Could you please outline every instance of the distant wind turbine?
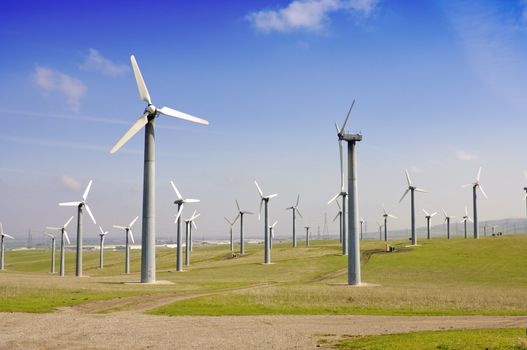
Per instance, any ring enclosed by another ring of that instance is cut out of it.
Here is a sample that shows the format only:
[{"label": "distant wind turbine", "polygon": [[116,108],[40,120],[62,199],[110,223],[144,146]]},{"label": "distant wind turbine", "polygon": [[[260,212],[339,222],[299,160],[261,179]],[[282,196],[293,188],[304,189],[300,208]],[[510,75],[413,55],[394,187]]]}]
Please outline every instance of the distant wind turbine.
[{"label": "distant wind turbine", "polygon": [[298,193],[297,199],[295,204],[285,209],[288,210],[292,210],[292,217],[293,223],[292,230],[293,236],[292,234],[293,243],[292,241],[293,247],[297,247],[296,229],[295,231],[296,225],[296,212],[302,219],[302,216],[298,208],[300,195]]},{"label": "distant wind turbine", "polygon": [[445,218],[444,222],[446,222],[447,226],[447,239],[450,239],[450,220],[456,217],[454,216],[449,216],[445,210],[443,209],[442,209]]},{"label": "distant wind turbine", "polygon": [[92,184],[92,180],[90,180],[84,192],[82,197],[82,201],[74,202],[67,202],[59,203],[59,206],[70,206],[77,207],[77,230],[76,253],[76,277],[82,277],[83,271],[83,208],[86,208],[86,210],[94,224],[96,224],[96,221],[86,201]]},{"label": "distant wind turbine", "polygon": [[[525,187],[523,188],[525,192],[526,192],[524,196],[524,200],[526,204],[526,214],[527,212],[527,187]],[[524,175],[527,180],[527,172],[525,171],[524,170]]]},{"label": "distant wind turbine", "polygon": [[365,221],[361,216],[360,219],[360,240],[363,240],[363,226],[365,222]]},{"label": "distant wind turbine", "polygon": [[104,243],[105,237],[108,233],[108,231],[104,231],[100,225],[99,224],[100,234],[99,232],[100,242],[100,249],[99,264],[99,268],[102,269],[104,268]]},{"label": "distant wind turbine", "polygon": [[411,238],[412,244],[414,247],[417,243],[417,239],[415,227],[415,213],[414,196],[414,192],[428,192],[424,190],[414,186],[411,180],[407,169],[405,169],[405,173],[408,186],[406,190],[403,194],[399,202],[400,204],[406,195],[410,192],[411,200]]},{"label": "distant wind turbine", "polygon": [[249,214],[250,215],[254,214],[253,212],[241,210],[240,206],[237,200],[235,200],[240,220],[240,254],[243,255],[245,254],[245,250],[243,226],[243,218],[245,214]]},{"label": "distant wind turbine", "polygon": [[204,125],[209,125],[208,121],[178,111],[168,107],[157,108],[152,102],[144,80],[137,63],[135,57],[131,55],[131,63],[141,99],[147,103],[147,107],[139,118],[125,134],[121,138],[110,151],[112,154],[116,152],[130,139],[145,126],[144,167],[143,196],[143,209],[141,255],[141,283],[152,283],[156,281],[155,238],[155,142],[154,119],[160,115],[168,116],[185,120]]},{"label": "distant wind turbine", "polygon": [[387,241],[388,241],[388,237],[387,222],[388,217],[395,219],[399,219],[397,217],[387,212],[385,207],[383,204],[383,208],[384,226],[384,240]]},{"label": "distant wind turbine", "polygon": [[185,203],[196,203],[200,201],[199,199],[192,199],[184,198],[179,191],[173,181],[170,182],[174,191],[178,199],[173,203],[178,205],[178,210],[176,216],[175,222],[177,226],[177,241],[176,264],[176,271],[183,271],[182,261],[183,257],[182,244],[182,240],[180,219]]},{"label": "distant wind turbine", "polygon": [[477,174],[476,179],[477,180],[473,183],[468,184],[461,186],[465,188],[470,187],[472,187],[473,193],[473,213],[474,233],[474,237],[475,239],[479,239],[478,225],[477,208],[477,189],[478,187],[486,199],[488,197],[487,196],[480,183],[480,177],[482,168],[480,167]]},{"label": "distant wind turbine", "polygon": [[429,213],[424,209],[421,210],[425,213],[425,217],[427,222],[427,239],[430,240],[431,238],[431,230],[430,232],[431,224],[431,218],[437,214],[437,212],[432,213],[432,214]]},{"label": "distant wind turbine", "polygon": [[264,264],[271,264],[270,249],[269,225],[268,220],[268,206],[269,200],[277,196],[279,194],[264,195],[261,189],[256,181],[254,181],[260,196],[260,206],[258,216],[259,221],[260,219],[262,206],[264,203],[264,239],[265,243]]},{"label": "distant wind turbine", "polygon": [[197,214],[195,209],[193,213],[190,218],[184,220],[185,224],[185,234],[186,238],[185,249],[185,266],[189,266],[190,264],[191,241],[191,230],[193,225],[197,230],[197,227],[194,221],[194,220],[200,216],[200,214]]},{"label": "distant wind turbine", "polygon": [[383,241],[382,240],[382,232],[383,224],[382,224],[377,221],[377,223],[376,221],[378,228],[379,226],[379,240]]},{"label": "distant wind turbine", "polygon": [[473,220],[469,217],[468,213],[468,209],[465,205],[465,214],[462,219],[460,223],[463,223],[464,225],[464,238],[467,239],[467,221],[473,222]]},{"label": "distant wind turbine", "polygon": [[306,246],[309,247],[310,243],[309,231],[310,227],[309,226],[305,226],[306,232]]},{"label": "distant wind turbine", "polygon": [[339,219],[339,228],[340,238],[340,242],[342,245],[342,230],[343,214],[342,209],[338,201],[335,201],[339,209],[336,215],[332,221],[333,223],[338,217]]},{"label": "distant wind turbine", "polygon": [[135,245],[135,242],[132,231],[132,227],[135,223],[138,220],[139,216],[136,216],[130,223],[128,226],[125,226],[113,225],[114,228],[121,229],[125,231],[125,274],[129,274],[130,272],[130,239]]},{"label": "distant wind turbine", "polygon": [[278,222],[278,220],[276,220],[273,224],[269,226],[270,238],[270,249],[272,249],[273,242],[274,236],[274,228]]},{"label": "distant wind turbine", "polygon": [[55,241],[56,239],[55,235],[48,233],[44,233],[51,238],[51,273],[54,274],[55,272],[55,259],[56,245]]},{"label": "distant wind turbine", "polygon": [[233,252],[234,252],[233,234],[233,227],[239,217],[239,213],[232,222],[226,217],[223,218],[228,222],[230,230],[230,251]]},{"label": "distant wind turbine", "polygon": [[66,229],[69,224],[73,219],[75,217],[71,216],[65,224],[61,227],[46,227],[46,229],[51,230],[59,230],[61,233],[60,259],[60,262],[59,273],[61,277],[64,277],[65,269],[65,244],[64,239],[66,239],[67,243],[70,244],[69,236],[68,235]]},{"label": "distant wind turbine", "polygon": [[14,239],[14,237],[8,234],[4,233],[2,223],[0,223],[0,239],[1,243],[0,252],[1,256],[0,257],[0,270],[5,270],[5,247],[4,240],[6,237],[12,239]]}]

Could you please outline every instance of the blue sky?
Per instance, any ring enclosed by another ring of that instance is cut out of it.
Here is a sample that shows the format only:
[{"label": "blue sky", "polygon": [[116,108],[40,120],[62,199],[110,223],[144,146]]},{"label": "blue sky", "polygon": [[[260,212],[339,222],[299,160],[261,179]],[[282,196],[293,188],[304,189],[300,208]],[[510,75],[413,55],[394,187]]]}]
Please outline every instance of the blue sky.
[{"label": "blue sky", "polygon": [[[522,188],[527,182],[522,173],[527,167],[523,160],[527,83],[527,3],[523,1],[396,1],[354,0],[270,1],[152,1],[146,6],[143,2],[61,1],[47,2],[6,0],[0,4],[0,115],[3,123],[0,132],[0,218],[6,230],[24,240],[28,227],[37,233],[47,225],[59,225],[75,212],[55,204],[78,199],[89,180],[94,179],[90,200],[94,214],[104,228],[128,222],[141,213],[143,134],[138,134],[116,155],[108,154],[111,147],[143,111],[129,63],[130,53],[136,56],[155,104],[164,105],[210,120],[210,126],[204,127],[169,118],[157,119],[157,191],[158,237],[173,238],[174,196],[168,182],[173,179],[185,196],[200,198],[198,229],[208,237],[227,237],[228,228],[222,216],[234,217],[236,197],[247,210],[258,210],[258,196],[252,180],[258,180],[265,192],[280,193],[271,203],[271,218],[279,220],[275,233],[287,238],[291,229],[290,213],[284,210],[301,193],[300,207],[304,218],[298,225],[322,226],[325,211],[331,221],[337,208],[325,204],[339,188],[337,140],[333,123],[341,123],[352,100],[357,100],[348,131],[362,131],[365,139],[358,145],[360,210],[372,230],[380,217],[382,203],[399,218],[390,225],[394,228],[409,227],[409,202],[397,203],[405,188],[404,169],[408,168],[415,183],[431,192],[417,195],[417,207],[437,212],[442,208],[459,217],[470,202],[470,191],[459,186],[472,181],[479,166],[483,166],[482,183],[490,199],[480,201],[480,220],[523,216]],[[249,235],[260,238],[263,225],[254,218],[247,220]],[[94,237],[97,227],[87,222],[88,237]],[[195,208],[189,206],[185,218]]]}]

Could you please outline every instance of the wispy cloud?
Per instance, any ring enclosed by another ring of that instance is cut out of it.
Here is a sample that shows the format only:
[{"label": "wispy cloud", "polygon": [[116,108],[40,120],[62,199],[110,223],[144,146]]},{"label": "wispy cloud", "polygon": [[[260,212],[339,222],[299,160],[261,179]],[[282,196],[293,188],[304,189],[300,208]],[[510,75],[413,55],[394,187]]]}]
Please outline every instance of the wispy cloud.
[{"label": "wispy cloud", "polygon": [[66,175],[62,175],[60,179],[62,184],[65,186],[70,189],[77,190],[81,188],[81,183],[77,180],[70,176]]},{"label": "wispy cloud", "polygon": [[83,95],[85,95],[87,88],[81,81],[71,76],[55,70],[45,67],[37,66],[33,74],[35,84],[43,90],[49,93],[58,93],[65,97],[70,108],[78,113],[80,106],[80,100]]},{"label": "wispy cloud", "polygon": [[295,0],[286,7],[274,10],[262,10],[250,13],[247,18],[257,30],[264,32],[270,32],[274,31],[281,32],[285,32],[297,30],[318,31],[322,30],[329,19],[329,14],[339,11],[350,11],[367,16],[373,11],[377,4],[377,0]]},{"label": "wispy cloud", "polygon": [[105,75],[110,76],[121,76],[126,74],[130,71],[128,65],[124,64],[118,64],[113,62],[107,58],[103,56],[97,49],[90,48],[88,54],[85,59],[85,61],[78,66],[82,69],[90,71],[96,71],[100,72]]},{"label": "wispy cloud", "polygon": [[457,160],[464,161],[468,161],[476,159],[477,157],[473,154],[463,150],[459,150],[456,152],[456,156]]}]

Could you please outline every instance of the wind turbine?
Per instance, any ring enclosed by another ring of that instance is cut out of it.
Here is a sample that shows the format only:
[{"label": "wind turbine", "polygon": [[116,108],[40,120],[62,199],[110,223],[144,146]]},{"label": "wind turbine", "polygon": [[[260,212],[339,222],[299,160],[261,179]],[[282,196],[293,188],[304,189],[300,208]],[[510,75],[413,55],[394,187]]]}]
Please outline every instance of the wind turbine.
[{"label": "wind turbine", "polygon": [[83,269],[83,258],[82,260],[83,252],[83,208],[86,208],[86,210],[94,224],[96,224],[96,221],[86,201],[92,184],[92,180],[90,180],[84,192],[82,197],[82,201],[74,202],[67,202],[59,203],[59,206],[70,206],[77,207],[78,220],[77,223],[77,230],[76,253],[76,277],[82,277]]},{"label": "wind turbine", "polygon": [[461,186],[465,188],[470,187],[472,187],[473,193],[473,213],[474,233],[474,239],[479,239],[477,212],[477,189],[478,187],[486,199],[488,197],[487,196],[480,184],[480,177],[482,168],[480,167],[477,174],[476,179],[477,180],[473,183],[468,184]]},{"label": "wind turbine", "polygon": [[56,237],[52,234],[48,233],[44,233],[51,238],[51,272],[52,274],[55,273],[55,256],[56,246],[55,241]]},{"label": "wind turbine", "polygon": [[234,251],[233,234],[233,227],[240,215],[239,213],[232,222],[226,217],[223,218],[228,222],[228,223],[230,227],[230,249],[232,253]]},{"label": "wind turbine", "polygon": [[378,222],[376,222],[379,228],[379,238],[382,242],[382,232],[383,224],[382,224],[377,221]]},{"label": "wind turbine", "polygon": [[193,240],[192,229],[192,225],[197,231],[197,227],[195,223],[194,224],[194,220],[198,218],[201,214],[196,214],[196,210],[195,209],[193,217],[191,219],[191,226],[189,226],[189,248],[191,253],[193,250]]},{"label": "wind turbine", "polygon": [[269,226],[270,238],[270,249],[272,249],[272,245],[274,237],[274,228],[278,222],[277,219],[273,224]]},{"label": "wind turbine", "polygon": [[269,264],[271,263],[270,250],[270,244],[268,216],[268,206],[269,200],[277,196],[279,194],[264,195],[261,189],[256,181],[254,181],[261,199],[260,201],[260,205],[259,209],[258,218],[260,220],[262,205],[265,204],[264,215],[264,240],[265,244],[264,263]]},{"label": "wind turbine", "polygon": [[428,192],[424,190],[413,186],[413,185],[411,180],[407,169],[405,169],[405,173],[407,182],[408,183],[408,187],[403,194],[399,202],[400,204],[406,195],[410,192],[411,198],[411,234],[412,246],[415,246],[417,244],[417,240],[415,228],[415,216],[414,193],[417,192]]},{"label": "wind turbine", "polygon": [[99,224],[100,234],[99,232],[100,240],[100,248],[99,267],[101,269],[103,269],[104,265],[104,242],[106,234],[108,234],[108,231],[104,231],[100,225]]},{"label": "wind turbine", "polygon": [[365,221],[361,216],[360,219],[360,240],[363,240],[363,226],[365,222]]},{"label": "wind turbine", "polygon": [[388,217],[395,219],[399,219],[397,217],[387,212],[385,207],[383,204],[383,208],[384,226],[384,240],[387,241],[389,241],[388,240],[387,221]]},{"label": "wind turbine", "polygon": [[295,228],[296,218],[296,212],[301,218],[303,217],[300,212],[298,208],[300,195],[298,194],[296,202],[297,203],[285,209],[288,210],[292,210],[293,226],[292,225],[293,231],[292,229],[293,237],[293,247],[297,247],[297,241]]},{"label": "wind turbine", "polygon": [[157,108],[152,102],[145,83],[135,58],[132,54],[131,57],[131,63],[141,99],[147,103],[147,107],[139,118],[125,134],[121,138],[110,151],[112,154],[118,151],[124,144],[145,126],[144,170],[143,193],[143,209],[141,255],[141,283],[152,283],[156,281],[155,244],[155,149],[155,140],[154,121],[157,116],[161,115],[168,116],[185,120],[200,124],[208,125],[208,121],[178,111],[167,107]]},{"label": "wind turbine", "polygon": [[188,266],[190,265],[190,261],[191,241],[191,234],[192,224],[197,230],[197,227],[194,221],[196,218],[200,216],[200,214],[196,214],[196,210],[195,210],[191,217],[187,219],[184,220],[185,224],[186,243],[185,256],[185,265]]},{"label": "wind turbine", "polygon": [[183,271],[182,262],[182,244],[181,227],[179,218],[181,217],[182,211],[185,203],[196,203],[201,201],[198,199],[193,199],[183,198],[183,197],[175,185],[173,181],[171,181],[172,188],[173,188],[176,194],[178,199],[173,203],[178,205],[178,213],[177,211],[175,222],[177,226],[177,242],[176,265],[176,271]]},{"label": "wind turbine", "polygon": [[346,213],[345,200],[343,158],[342,141],[346,141],[348,148],[348,204],[349,210],[348,214],[349,232],[348,238],[345,233],[345,222],[343,222],[343,251],[347,245],[348,265],[348,285],[359,285],[361,281],[360,256],[360,244],[358,232],[359,220],[358,198],[357,187],[357,174],[356,153],[355,149],[356,143],[362,140],[362,134],[345,134],[345,128],[355,101],[354,99],[345,120],[341,128],[335,123],[339,143],[339,147],[341,174],[341,193],[336,196],[342,195],[343,201],[343,213]]},{"label": "wind turbine", "polygon": [[125,232],[125,274],[129,274],[130,272],[130,246],[129,241],[131,240],[135,245],[135,242],[131,228],[135,223],[138,220],[139,216],[136,216],[130,223],[128,226],[125,226],[113,225],[113,227],[119,229],[123,229]]},{"label": "wind turbine", "polygon": [[467,221],[473,222],[473,220],[469,217],[468,213],[468,209],[465,205],[465,214],[462,219],[460,223],[463,223],[464,225],[464,238],[467,239]]},{"label": "wind turbine", "polygon": [[0,233],[1,239],[0,237],[1,242],[0,255],[1,253],[0,260],[0,270],[5,270],[5,249],[4,240],[6,237],[11,239],[15,239],[11,235],[4,233],[2,223],[0,223]]},{"label": "wind turbine", "polygon": [[64,277],[65,269],[65,248],[64,239],[66,239],[67,243],[71,245],[66,229],[70,222],[74,219],[72,215],[65,224],[61,227],[46,227],[46,229],[51,230],[59,230],[61,233],[60,259],[60,266],[59,273],[61,277]]},{"label": "wind turbine", "polygon": [[310,239],[309,235],[309,231],[310,227],[309,226],[305,226],[306,232],[306,246],[309,247],[310,242],[309,237]]},{"label": "wind turbine", "polygon": [[493,225],[495,226],[491,226],[492,232],[493,237],[495,233],[495,229],[499,227],[498,225]]},{"label": "wind turbine", "polygon": [[443,221],[447,223],[447,239],[450,239],[450,220],[456,217],[454,216],[448,216],[448,215],[444,209],[442,209],[443,212],[445,217],[445,221]]},{"label": "wind turbine", "polygon": [[421,210],[425,213],[425,217],[427,221],[427,239],[430,240],[431,238],[430,226],[431,224],[431,218],[437,214],[437,212],[430,214],[424,209]]},{"label": "wind turbine", "polygon": [[240,254],[243,255],[245,254],[244,234],[243,231],[243,218],[244,214],[248,214],[250,215],[254,214],[253,212],[245,211],[241,210],[239,204],[237,200],[235,200],[237,208],[239,214],[240,222]]},{"label": "wind turbine", "polygon": [[332,221],[333,223],[338,217],[339,219],[339,226],[340,240],[340,244],[342,244],[342,229],[343,223],[342,225],[343,219],[343,213],[340,205],[337,200],[335,202],[340,210],[337,213],[337,214]]},{"label": "wind turbine", "polygon": [[[525,187],[523,188],[526,193],[525,192],[524,199],[526,203],[526,213],[527,211],[527,187]],[[524,170],[524,175],[527,180],[527,172],[525,171]]]}]

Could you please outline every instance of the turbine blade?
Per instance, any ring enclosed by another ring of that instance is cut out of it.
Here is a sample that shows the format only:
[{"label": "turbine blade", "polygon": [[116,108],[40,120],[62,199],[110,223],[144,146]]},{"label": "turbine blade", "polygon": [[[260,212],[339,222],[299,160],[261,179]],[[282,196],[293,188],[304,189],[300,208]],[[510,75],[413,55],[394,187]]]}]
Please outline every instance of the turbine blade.
[{"label": "turbine blade", "polygon": [[338,212],[332,221],[333,222],[339,217],[341,213],[339,212]]},{"label": "turbine blade", "polygon": [[266,198],[271,199],[277,196],[278,196],[277,192],[276,194],[273,194],[266,197]]},{"label": "turbine blade", "polygon": [[88,185],[87,186],[85,190],[85,192],[84,192],[82,197],[85,202],[86,200],[88,195],[92,184],[92,180],[90,180]]},{"label": "turbine blade", "polygon": [[391,214],[387,214],[388,216],[389,217],[394,219],[398,219],[398,217]]},{"label": "turbine blade", "polygon": [[113,147],[110,152],[112,154],[116,153],[124,144],[143,128],[148,122],[148,112],[145,112],[130,128],[118,141]]},{"label": "turbine blade", "polygon": [[[340,193],[337,193],[336,195],[329,200],[327,204],[329,205],[331,203],[337,199],[340,195]],[[340,209],[340,204],[339,207]]]},{"label": "turbine blade", "polygon": [[64,229],[64,235],[66,239],[66,241],[69,243],[67,244],[71,244],[69,237],[66,231]]},{"label": "turbine blade", "polygon": [[400,200],[399,201],[400,204],[402,201],[410,190],[409,187],[403,194]]},{"label": "turbine blade", "polygon": [[3,234],[3,227],[1,221],[0,224],[0,234]]},{"label": "turbine blade", "polygon": [[[45,228],[48,230],[61,230],[61,229],[60,227],[56,227],[46,226]],[[4,231],[0,232],[3,233],[3,232]]]},{"label": "turbine blade", "polygon": [[335,121],[335,125],[334,123],[337,133],[338,134],[340,134],[340,129],[337,123]]},{"label": "turbine blade", "polygon": [[182,195],[181,195],[173,181],[171,181],[171,184],[179,200],[180,198],[180,200],[183,199]]},{"label": "turbine blade", "polygon": [[442,210],[444,214],[445,217],[449,217],[448,216],[445,210],[442,208]]},{"label": "turbine blade", "polygon": [[96,221],[88,205],[86,203],[85,205],[86,211],[87,211],[89,215],[92,220],[93,223],[96,224]]},{"label": "turbine blade", "polygon": [[201,214],[199,213],[197,214],[193,214],[193,216],[191,218],[192,222],[193,221],[199,217],[200,217]]},{"label": "turbine blade", "polygon": [[478,184],[478,186],[480,190],[486,199],[488,199],[487,195],[486,194],[481,185]]},{"label": "turbine blade", "polygon": [[189,121],[192,122],[204,125],[209,125],[209,122],[206,120],[178,111],[168,107],[164,107],[157,109],[158,112],[164,115]]},{"label": "turbine blade", "polygon": [[524,171],[524,175],[527,180],[527,171]]},{"label": "turbine blade", "polygon": [[299,204],[300,195],[298,193],[296,204],[295,206],[297,207]]},{"label": "turbine blade", "polygon": [[424,209],[421,210],[425,213],[426,216],[430,216],[430,214]]},{"label": "turbine blade", "polygon": [[262,219],[261,218],[261,213],[263,202],[263,200],[264,202],[263,197],[260,202],[259,210],[258,215],[258,220]]},{"label": "turbine blade", "polygon": [[245,211],[242,213],[247,214],[253,215],[254,213],[255,212]]},{"label": "turbine blade", "polygon": [[129,225],[130,228],[134,225],[137,220],[138,220],[139,216],[136,216],[135,218]]},{"label": "turbine blade", "polygon": [[230,221],[227,217],[224,217],[225,221],[226,220],[232,227],[234,223]]},{"label": "turbine blade", "polygon": [[277,220],[272,224],[271,228],[272,227],[273,229],[278,222],[278,220]]},{"label": "turbine blade", "polygon": [[197,227],[194,221],[191,221],[191,222],[194,227],[196,231],[197,229]]},{"label": "turbine blade", "polygon": [[177,223],[179,219],[181,216],[183,209],[183,205],[182,203],[179,207],[179,209],[176,215],[176,219],[175,219],[174,223]]},{"label": "turbine blade", "polygon": [[2,235],[11,239],[16,239],[14,237],[8,234],[3,233],[5,234]]},{"label": "turbine blade", "polygon": [[482,167],[479,167],[478,172],[476,178],[476,182],[479,182],[480,180],[480,178]]},{"label": "turbine blade", "polygon": [[303,216],[297,207],[296,210],[298,214],[302,219],[303,217]]},{"label": "turbine blade", "polygon": [[473,218],[468,217],[468,220],[472,223],[473,223],[475,222],[471,219]]},{"label": "turbine blade", "polygon": [[196,203],[201,201],[198,199],[184,199],[184,202],[187,203]]},{"label": "turbine blade", "polygon": [[111,225],[115,228],[120,229],[126,229],[126,227],[117,225]]},{"label": "turbine blade", "polygon": [[433,212],[435,213],[430,214],[430,217],[432,217],[438,214],[436,213],[438,212]]},{"label": "turbine blade", "polygon": [[132,231],[131,229],[128,230],[129,236],[133,244],[135,244],[135,242]]},{"label": "turbine blade", "polygon": [[237,208],[240,213],[241,210],[239,204],[237,200],[235,200]]},{"label": "turbine blade", "polygon": [[63,228],[66,228],[73,219],[75,217],[73,216],[72,215],[64,225]]},{"label": "turbine blade", "polygon": [[429,192],[425,190],[420,188],[415,188],[416,193],[417,192],[427,193]]},{"label": "turbine blade", "polygon": [[240,213],[238,213],[238,214],[235,218],[233,222],[233,226],[235,224],[240,217]]},{"label": "turbine blade", "polygon": [[100,225],[99,226],[99,227],[101,234],[104,234],[104,231]]},{"label": "turbine blade", "polygon": [[468,209],[466,205],[465,208],[465,214],[468,218]]},{"label": "turbine blade", "polygon": [[413,184],[412,183],[407,169],[405,169],[405,173],[407,182],[409,187]]},{"label": "turbine blade", "polygon": [[63,202],[58,204],[60,205],[58,206],[75,206],[75,207],[79,206],[82,202]]},{"label": "turbine blade", "polygon": [[343,134],[351,112],[355,102],[355,99],[354,99],[351,105],[345,120],[343,125],[340,131],[340,134]]},{"label": "turbine blade", "polygon": [[256,186],[261,198],[263,198],[263,193],[261,189],[256,181],[256,179],[254,182]]},{"label": "turbine blade", "polygon": [[134,55],[130,55],[132,56],[130,57],[133,70],[136,81],[141,99],[146,102],[150,105],[152,102],[148,91],[142,75],[141,73]]},{"label": "turbine blade", "polygon": [[468,184],[467,184],[460,186],[463,188],[473,187],[475,185],[472,183]]}]

